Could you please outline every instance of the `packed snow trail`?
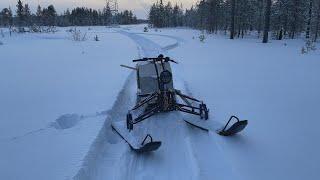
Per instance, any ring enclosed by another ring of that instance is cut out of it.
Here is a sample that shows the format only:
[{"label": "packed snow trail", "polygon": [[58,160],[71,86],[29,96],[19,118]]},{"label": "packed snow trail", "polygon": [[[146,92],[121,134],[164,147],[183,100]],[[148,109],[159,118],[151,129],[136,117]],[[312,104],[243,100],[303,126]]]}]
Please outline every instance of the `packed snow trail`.
[{"label": "packed snow trail", "polygon": [[[85,158],[83,165],[77,174],[73,179],[82,180],[118,179],[129,180],[178,179],[240,179],[235,173],[229,162],[225,158],[218,143],[215,140],[215,134],[208,134],[188,126],[182,121],[183,115],[179,112],[173,112],[156,115],[135,126],[138,130],[150,132],[154,139],[162,141],[162,146],[155,153],[137,154],[131,151],[129,147],[110,127],[111,121],[121,121],[125,120],[126,114],[129,109],[134,106],[136,93],[135,74],[131,73],[127,80],[107,118],[104,125],[92,146],[90,151]],[[161,53],[166,55],[168,53],[161,46],[152,41],[137,34],[131,33],[123,31],[118,32],[129,37],[138,45],[139,53],[139,57],[156,57]],[[183,90],[186,89],[181,80],[175,78],[176,88]]]}]

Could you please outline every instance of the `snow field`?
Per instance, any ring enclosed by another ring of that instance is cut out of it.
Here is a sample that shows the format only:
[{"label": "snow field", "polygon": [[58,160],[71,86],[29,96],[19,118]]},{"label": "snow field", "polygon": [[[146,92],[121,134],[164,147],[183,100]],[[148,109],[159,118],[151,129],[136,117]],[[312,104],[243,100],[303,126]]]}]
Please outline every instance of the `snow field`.
[{"label": "snow field", "polygon": [[261,44],[257,39],[248,39],[232,41],[220,36],[209,36],[204,44],[190,38],[196,33],[187,30],[176,33],[172,30],[168,30],[167,34],[187,37],[183,47],[171,50],[170,55],[181,61],[181,65],[177,66],[176,72],[186,72],[182,74],[188,83],[190,90],[195,96],[204,99],[210,109],[213,120],[224,122],[231,115],[237,115],[241,118],[249,120],[248,128],[240,135],[233,138],[216,137],[216,142],[220,143],[222,150],[239,176],[247,179],[316,179],[319,168],[317,163],[320,159],[318,153],[320,145],[316,139],[320,135],[317,129],[319,123],[315,117],[320,107],[319,103],[320,97],[320,84],[318,79],[320,63],[319,59],[320,55],[319,50],[305,55],[300,54],[301,45],[305,43],[300,40],[273,41],[267,44]]},{"label": "snow field", "polygon": [[[88,40],[83,42],[73,42],[64,28],[55,34],[27,34],[1,39],[6,44],[0,47],[0,127],[4,127],[0,131],[0,151],[0,175],[0,179],[75,179],[79,180],[118,179],[248,179],[316,179],[320,157],[318,153],[320,147],[317,114],[320,99],[319,62],[320,53],[317,51],[302,55],[300,51],[304,43],[300,40],[273,41],[262,45],[258,39],[239,39],[231,41],[224,36],[214,35],[208,36],[203,44],[197,37],[201,32],[188,29],[162,29],[156,32],[152,29],[147,33],[143,33],[144,24],[114,29],[95,27],[89,31],[87,27],[80,30],[88,33]],[[208,134],[187,125],[182,121],[183,115],[177,112],[157,115],[134,127],[138,132],[149,131],[155,139],[164,142],[159,150],[153,153],[142,155],[132,153],[127,145],[110,128],[111,121],[123,121],[127,112],[135,103],[135,74],[120,68],[119,64],[132,65],[130,59],[148,56],[156,56],[161,52],[179,61],[178,65],[173,64],[174,82],[176,88],[205,101],[210,110],[210,121],[225,122],[232,114],[249,120],[248,128],[241,134],[229,138],[221,137],[212,132]],[[92,40],[96,33],[101,41],[97,42]],[[17,49],[22,52],[16,54]]]},{"label": "snow field", "polygon": [[[161,140],[163,144],[159,150],[149,155],[144,155],[134,154],[120,137],[118,137],[118,143],[114,143],[113,135],[110,132],[111,130],[109,121],[123,121],[128,109],[132,107],[134,103],[133,101],[129,107],[126,102],[121,100],[129,94],[134,97],[135,89],[135,85],[131,85],[127,84],[126,91],[120,93],[117,101],[114,107],[110,112],[116,111],[117,116],[112,116],[108,118],[104,127],[100,134],[103,134],[97,138],[98,145],[92,146],[91,154],[98,158],[93,158],[86,159],[84,169],[81,169],[74,179],[103,179],[106,177],[113,179],[210,179],[214,178],[225,179],[229,179],[235,177],[234,172],[225,173],[222,170],[229,168],[228,162],[226,162],[213,141],[208,141],[212,145],[210,150],[215,150],[210,156],[214,160],[219,159],[219,163],[216,161],[208,161],[208,155],[206,149],[199,149],[195,143],[200,140],[192,137],[194,132],[188,131],[188,127],[182,120],[183,116],[178,112],[174,112],[166,114],[160,114],[149,119],[135,126],[133,133],[137,137],[142,137],[138,134],[145,134],[150,132],[155,140]],[[120,33],[129,37],[139,46],[140,56],[156,56],[160,53],[168,53],[160,45],[145,38],[139,34],[126,31],[119,31]],[[185,84],[179,78],[175,80],[180,86]],[[118,103],[125,104],[121,109],[116,108]],[[123,152],[124,147],[119,145],[119,143],[126,145]],[[204,167],[211,167],[212,172]],[[109,157],[116,157],[120,159],[111,158]],[[111,136],[112,141],[108,140]],[[105,145],[100,145],[104,142]],[[127,92],[129,90],[132,92]]]},{"label": "snow field", "polygon": [[[0,144],[0,179],[64,179],[72,178],[81,167],[82,161],[100,130],[106,117],[107,110],[110,109],[126,79],[130,72],[121,68],[119,64],[126,63],[137,55],[135,44],[122,35],[116,34],[114,30],[101,27],[95,27],[90,32],[86,26],[80,30],[87,33],[89,40],[82,42],[75,42],[70,39],[71,35],[65,31],[70,28],[61,28],[56,34],[14,34],[11,38],[7,35],[3,40],[6,44],[0,47]],[[93,37],[98,34],[100,42],[93,41]],[[65,128],[52,126],[58,122]],[[61,118],[64,115],[68,117],[70,113],[72,118]],[[120,48],[126,47],[125,54]]]}]

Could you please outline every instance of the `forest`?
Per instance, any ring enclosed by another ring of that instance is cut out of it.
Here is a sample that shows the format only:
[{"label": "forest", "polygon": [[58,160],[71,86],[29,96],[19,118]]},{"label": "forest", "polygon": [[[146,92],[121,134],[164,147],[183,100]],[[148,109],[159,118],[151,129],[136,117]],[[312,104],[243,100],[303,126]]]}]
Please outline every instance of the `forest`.
[{"label": "forest", "polygon": [[17,3],[15,12],[10,8],[4,8],[0,13],[0,26],[8,27],[9,26],[68,26],[86,26],[109,25],[113,24],[116,22],[119,24],[135,24],[138,22],[137,18],[132,11],[125,10],[114,15],[108,4],[101,10],[96,10],[91,8],[81,7],[77,7],[71,10],[67,9],[62,14],[58,14],[53,4],[46,7],[41,7],[39,4],[35,13],[31,12],[29,5],[27,3],[23,4],[22,0],[18,0]]},{"label": "forest", "polygon": [[320,0],[201,0],[195,5],[188,9],[184,10],[182,5],[176,4],[174,5],[170,2],[164,2],[161,0],[152,5],[149,16],[150,22],[154,27],[170,27],[185,26],[207,31],[211,33],[216,33],[220,31],[230,34],[230,38],[242,38],[250,32],[257,32],[257,36],[260,37],[271,31],[271,36],[275,39],[280,40],[284,38],[296,38],[302,35],[307,39],[317,40],[319,36],[320,14]]},{"label": "forest", "polygon": [[[230,39],[239,38],[243,38],[254,33],[258,38],[262,38],[263,42],[267,42],[270,37],[274,39],[281,40],[284,38],[292,38],[304,37],[309,40],[317,41],[319,37],[320,21],[320,0],[201,0],[190,8],[184,9],[182,4],[174,4],[169,1],[160,0],[153,4],[150,8],[148,16],[148,21],[150,25],[157,28],[170,27],[189,27],[206,31],[210,33],[215,33],[222,32],[229,35]],[[10,8],[4,8],[0,13],[0,26],[17,26],[19,27],[26,26],[92,26],[118,24],[136,24],[140,22],[130,9],[125,11],[114,14],[107,3],[101,10],[96,10],[91,8],[81,7],[66,10],[60,14],[57,13],[54,5],[43,7],[38,6],[36,12],[31,12],[28,4],[18,0],[15,11]]]}]

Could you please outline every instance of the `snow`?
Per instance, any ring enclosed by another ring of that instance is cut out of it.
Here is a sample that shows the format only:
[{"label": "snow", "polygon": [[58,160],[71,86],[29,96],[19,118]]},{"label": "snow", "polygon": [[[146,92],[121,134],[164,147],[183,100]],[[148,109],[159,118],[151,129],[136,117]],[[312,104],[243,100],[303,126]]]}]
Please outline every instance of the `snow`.
[{"label": "snow", "polygon": [[[128,70],[121,68],[118,64],[125,63],[137,56],[136,45],[127,40],[127,37],[114,33],[114,30],[110,30],[103,27],[97,27],[93,33],[83,27],[82,31],[88,31],[89,40],[82,42],[75,42],[70,39],[71,35],[66,32],[67,28],[60,29],[59,33],[51,34],[15,34],[10,38],[7,33],[3,41],[7,43],[0,48],[0,130],[0,179],[64,179],[68,176],[72,177],[80,167],[83,159],[102,126],[108,109],[110,109],[126,79],[129,74]],[[101,41],[97,42],[92,39],[97,33]],[[60,118],[68,117],[68,113],[77,118]],[[126,54],[120,49],[125,46]],[[60,122],[57,129],[55,122]]]},{"label": "snow", "polygon": [[[320,84],[318,79],[320,72],[320,50],[301,55],[302,40],[272,41],[266,45],[254,38],[230,40],[225,36],[208,34],[204,43],[198,40],[199,31],[188,29],[163,29],[156,31],[143,32],[144,25],[115,28],[94,27],[90,31],[86,26],[80,29],[88,32],[88,40],[83,42],[73,42],[66,28],[59,28],[59,32],[52,34],[15,34],[10,38],[5,30],[5,38],[0,39],[5,44],[0,47],[0,179],[88,179],[92,180],[105,179],[202,179],[316,179],[320,160],[318,153],[320,149],[317,113],[320,108]],[[175,87],[205,101],[210,110],[210,121],[226,122],[231,115],[236,115],[243,119],[249,119],[249,125],[242,133],[234,137],[222,137],[212,132],[208,134],[190,127],[182,121],[183,114],[175,112],[155,116],[134,127],[136,132],[149,131],[155,140],[163,141],[162,146],[154,153],[143,155],[134,154],[118,135],[113,132],[110,127],[111,121],[123,121],[128,110],[135,102],[135,74],[118,66],[122,64],[132,65],[129,60],[139,57],[156,56],[161,52],[178,61],[178,65],[172,64]],[[95,42],[92,38],[97,34],[101,41]]]},{"label": "snow", "polygon": [[162,35],[154,33],[137,33],[137,34],[141,35],[145,35],[142,37],[144,37],[154,42],[155,42],[162,47],[165,47],[169,45],[175,44],[177,41],[169,36]]},{"label": "snow", "polygon": [[[316,117],[319,109],[320,91],[320,84],[318,79],[320,63],[319,58],[319,50],[306,55],[300,53],[302,41],[298,40],[285,40],[286,46],[283,41],[273,41],[268,44],[261,44],[257,39],[248,39],[231,41],[223,37],[209,37],[205,43],[190,39],[194,33],[190,32],[180,33],[189,39],[182,48],[176,48],[169,54],[181,61],[178,72],[184,72],[184,78],[193,94],[204,99],[211,110],[211,117],[218,121],[226,121],[229,116],[234,114],[249,120],[248,128],[239,136],[232,139],[218,137],[226,158],[231,161],[232,167],[243,179],[316,179],[319,168],[318,164],[320,157],[317,153],[320,147],[320,143],[316,140],[320,135],[318,128],[319,123]],[[171,32],[179,37],[179,33],[175,33]]]},{"label": "snow", "polygon": [[81,119],[83,119],[82,117],[77,114],[67,114],[60,116],[57,120],[56,118],[56,122],[54,122],[53,121],[52,126],[58,129],[66,129],[71,128],[77,125]]}]

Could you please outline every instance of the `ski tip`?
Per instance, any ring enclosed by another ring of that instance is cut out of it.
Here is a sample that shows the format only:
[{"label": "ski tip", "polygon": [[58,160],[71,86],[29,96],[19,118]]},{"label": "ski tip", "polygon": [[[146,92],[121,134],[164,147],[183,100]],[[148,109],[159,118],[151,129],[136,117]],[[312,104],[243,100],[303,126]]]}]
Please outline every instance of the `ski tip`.
[{"label": "ski tip", "polygon": [[[112,123],[111,126],[114,131],[128,144],[131,149],[132,150],[137,153],[145,153],[155,151],[162,145],[161,141],[152,141],[152,138],[150,135],[147,135],[145,139],[142,144],[140,144],[134,141],[131,140],[133,139],[128,137],[131,136],[128,130],[123,128],[122,129],[117,126],[117,125]],[[149,137],[151,140],[151,141],[147,143],[144,144],[144,141]]]},{"label": "ski tip", "polygon": [[139,153],[145,153],[155,151],[161,146],[162,142],[160,141],[153,141],[155,142],[151,142],[147,143],[141,147],[137,149],[132,149],[136,152]]},{"label": "ski tip", "polygon": [[218,132],[219,135],[226,136],[232,136],[244,130],[248,124],[248,120],[242,120],[244,121],[239,121],[232,125],[229,129],[220,131],[221,132]]}]

